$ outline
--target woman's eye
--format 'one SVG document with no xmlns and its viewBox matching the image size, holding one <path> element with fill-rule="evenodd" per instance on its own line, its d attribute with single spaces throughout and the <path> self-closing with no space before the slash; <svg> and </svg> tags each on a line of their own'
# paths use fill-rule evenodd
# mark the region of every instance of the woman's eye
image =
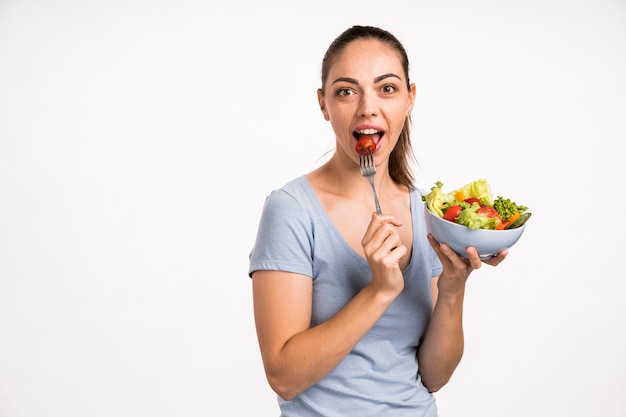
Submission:
<svg viewBox="0 0 626 417">
<path fill-rule="evenodd" d="M 347 88 L 342 88 L 344 89 L 340 89 L 337 91 L 337 95 L 341 97 L 345 97 L 349 96 L 353 94 L 352 90 Z"/>
<path fill-rule="evenodd" d="M 391 85 L 386 85 L 382 87 L 382 91 L 385 93 L 391 93 L 395 91 L 395 87 Z"/>
</svg>

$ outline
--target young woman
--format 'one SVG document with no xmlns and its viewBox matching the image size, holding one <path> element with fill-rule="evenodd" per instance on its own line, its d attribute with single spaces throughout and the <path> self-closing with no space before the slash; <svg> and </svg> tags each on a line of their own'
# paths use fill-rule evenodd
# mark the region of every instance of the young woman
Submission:
<svg viewBox="0 0 626 417">
<path fill-rule="evenodd" d="M 264 205 L 256 242 L 250 256 L 256 326 L 264 367 L 270 385 L 277 394 L 282 416 L 320 416 L 437 416 L 434 393 L 447 383 L 463 354 L 462 316 L 465 284 L 471 272 L 483 265 L 474 248 L 467 248 L 468 259 L 461 258 L 446 245 L 437 243 L 425 230 L 421 197 L 414 185 L 410 165 L 412 154 L 409 131 L 410 117 L 416 92 L 409 80 L 409 60 L 401 43 L 391 33 L 375 27 L 354 26 L 343 33 L 329 46 L 322 63 L 322 83 L 317 95 L 323 117 L 329 121 L 336 136 L 336 150 L 328 162 L 312 172 L 295 179 L 271 193 Z M 374 139 L 375 182 L 383 214 L 376 214 L 371 186 L 361 173 L 355 144 L 365 133 Z M 504 251 L 484 263 L 497 266 L 508 254 Z"/>
</svg>

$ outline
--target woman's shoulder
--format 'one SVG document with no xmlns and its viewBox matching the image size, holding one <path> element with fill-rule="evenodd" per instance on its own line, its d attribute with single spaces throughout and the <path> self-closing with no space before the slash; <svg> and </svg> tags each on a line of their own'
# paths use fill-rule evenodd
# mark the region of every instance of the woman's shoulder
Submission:
<svg viewBox="0 0 626 417">
<path fill-rule="evenodd" d="M 285 183 L 281 186 L 273 190 L 270 195 L 275 198 L 279 196 L 288 197 L 299 201 L 304 198 L 309 197 L 311 192 L 311 188 L 306 177 L 303 175 L 292 179 Z"/>
<path fill-rule="evenodd" d="M 305 176 L 299 176 L 285 183 L 278 188 L 272 190 L 266 199 L 265 204 L 266 209 L 270 208 L 274 210 L 286 211 L 290 211 L 310 206 L 313 201 L 311 188 Z"/>
</svg>

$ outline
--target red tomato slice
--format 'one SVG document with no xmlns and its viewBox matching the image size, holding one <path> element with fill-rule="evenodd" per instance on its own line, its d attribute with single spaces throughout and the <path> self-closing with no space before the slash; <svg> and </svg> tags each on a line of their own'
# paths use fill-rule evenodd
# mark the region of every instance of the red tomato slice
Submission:
<svg viewBox="0 0 626 417">
<path fill-rule="evenodd" d="M 367 152 L 373 152 L 375 149 L 376 145 L 374 141 L 371 137 L 367 136 L 365 136 L 360 138 L 357 142 L 356 147 L 356 152 L 360 154 L 363 154 Z"/>
<path fill-rule="evenodd" d="M 483 206 L 477 210 L 477 213 L 491 218 L 492 217 L 499 217 L 499 215 L 497 212 L 493 207 L 489 206 Z"/>
<path fill-rule="evenodd" d="M 493 207 L 489 206 L 483 206 L 477 210 L 477 214 L 483 215 L 490 218 L 497 218 L 497 223 L 495 229 L 498 230 L 502 230 L 504 229 L 504 225 L 499 214 L 498 213 Z"/>
<path fill-rule="evenodd" d="M 475 197 L 469 197 L 471 198 L 467 198 L 463 201 L 470 204 L 477 203 L 482 207 L 483 206 L 479 199 Z"/>
<path fill-rule="evenodd" d="M 444 219 L 450 221 L 454 222 L 459 215 L 463 208 L 459 205 L 451 205 L 445 212 L 443 216 Z"/>
</svg>

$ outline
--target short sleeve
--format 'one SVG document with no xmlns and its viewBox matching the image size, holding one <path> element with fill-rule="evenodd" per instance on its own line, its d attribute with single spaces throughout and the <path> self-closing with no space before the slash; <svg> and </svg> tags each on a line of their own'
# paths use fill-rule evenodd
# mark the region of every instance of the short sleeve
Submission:
<svg viewBox="0 0 626 417">
<path fill-rule="evenodd" d="M 255 243 L 249 255 L 249 277 L 256 270 L 277 270 L 313 276 L 313 231 L 311 219 L 300 202 L 292 195 L 283 189 L 273 191 L 266 200 L 263 207 Z"/>
</svg>

